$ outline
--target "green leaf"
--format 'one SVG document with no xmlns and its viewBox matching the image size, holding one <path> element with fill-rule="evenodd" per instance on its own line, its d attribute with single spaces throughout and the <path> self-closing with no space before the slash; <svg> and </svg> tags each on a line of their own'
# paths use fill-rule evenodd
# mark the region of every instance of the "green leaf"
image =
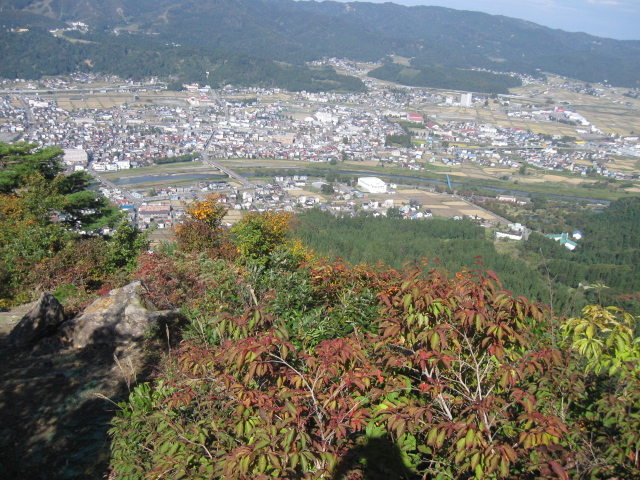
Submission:
<svg viewBox="0 0 640 480">
<path fill-rule="evenodd" d="M 403 300 L 403 306 L 405 310 L 408 310 L 410 305 L 412 301 L 412 296 L 410 293 L 406 295 Z"/>
<path fill-rule="evenodd" d="M 475 469 L 478 465 L 480 461 L 480 453 L 478 452 L 472 456 L 470 464 L 472 469 Z"/>
<path fill-rule="evenodd" d="M 271 442 L 267 440 L 263 440 L 253 445 L 254 450 L 258 450 L 263 448 L 271 443 Z"/>
<path fill-rule="evenodd" d="M 267 463 L 267 461 L 266 456 L 262 455 L 259 457 L 258 464 L 258 472 L 260 473 L 264 473 L 266 469 Z"/>
<path fill-rule="evenodd" d="M 469 447 L 470 449 L 473 444 L 475 434 L 475 430 L 469 429 L 465 437 L 465 446 L 468 450 Z"/>
<path fill-rule="evenodd" d="M 426 443 L 429 445 L 435 445 L 437 436 L 438 434 L 438 429 L 436 428 L 432 428 L 429 432 L 426 439 Z"/>
</svg>

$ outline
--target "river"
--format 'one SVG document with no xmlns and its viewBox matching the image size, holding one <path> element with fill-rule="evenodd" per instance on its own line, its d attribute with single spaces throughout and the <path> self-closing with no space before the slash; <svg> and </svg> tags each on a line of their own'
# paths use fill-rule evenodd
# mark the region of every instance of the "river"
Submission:
<svg viewBox="0 0 640 480">
<path fill-rule="evenodd" d="M 136 177 L 124 178 L 111 182 L 116 185 L 121 186 L 132 185 L 140 183 L 172 181 L 187 180 L 200 180 L 217 181 L 228 180 L 227 175 L 203 174 L 176 174 L 172 175 L 151 175 Z M 339 170 L 339 174 L 365 176 L 377 176 L 392 179 L 398 179 L 432 185 L 447 185 L 446 181 L 391 174 L 369 173 L 359 171 Z M 571 200 L 583 201 L 599 204 L 608 205 L 612 202 L 606 200 L 553 194 L 546 194 L 547 197 Z M 488 186 L 480 188 L 501 193 L 508 192 L 514 195 L 528 197 L 533 193 L 509 188 L 491 187 Z M 463 187 L 464 183 L 456 182 L 452 181 L 452 185 Z"/>
<path fill-rule="evenodd" d="M 228 176 L 224 175 L 206 174 L 176 174 L 172 175 L 151 175 L 136 177 L 123 178 L 112 182 L 114 184 L 120 186 L 133 185 L 133 184 L 153 182 L 175 181 L 186 180 L 202 180 L 217 181 L 228 180 Z"/>
<path fill-rule="evenodd" d="M 417 182 L 435 185 L 447 185 L 446 181 L 431 179 L 425 179 L 416 177 L 390 174 L 370 173 L 359 171 L 353 171 L 339 170 L 340 174 L 366 176 L 377 176 L 387 178 L 409 180 L 412 182 Z M 590 203 L 609 205 L 611 201 L 606 200 L 572 196 L 552 194 L 539 194 L 550 198 L 554 198 L 581 201 L 586 201 Z M 507 188 L 483 186 L 478 186 L 478 188 L 484 189 L 501 193 L 509 192 L 511 194 L 519 196 L 528 197 L 536 194 L 531 192 Z M 464 183 L 451 181 L 452 185 L 464 187 Z"/>
</svg>

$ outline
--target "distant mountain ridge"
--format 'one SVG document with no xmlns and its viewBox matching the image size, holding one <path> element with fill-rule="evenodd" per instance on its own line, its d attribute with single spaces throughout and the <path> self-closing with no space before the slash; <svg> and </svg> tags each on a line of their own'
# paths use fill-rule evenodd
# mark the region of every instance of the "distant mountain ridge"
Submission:
<svg viewBox="0 0 640 480">
<path fill-rule="evenodd" d="M 481 68 L 532 74 L 541 71 L 564 75 L 588 82 L 607 82 L 622 87 L 640 87 L 640 41 L 622 41 L 551 29 L 527 21 L 482 13 L 427 6 L 408 7 L 390 3 L 379 4 L 355 2 L 272 0 L 0 0 L 0 18 L 5 26 L 49 25 L 69 21 L 83 21 L 99 31 L 128 30 L 135 33 L 151 33 L 158 42 L 170 42 L 210 50 L 231 52 L 295 64 L 328 56 L 375 62 L 389 55 L 399 55 L 410 58 L 414 67 Z"/>
</svg>

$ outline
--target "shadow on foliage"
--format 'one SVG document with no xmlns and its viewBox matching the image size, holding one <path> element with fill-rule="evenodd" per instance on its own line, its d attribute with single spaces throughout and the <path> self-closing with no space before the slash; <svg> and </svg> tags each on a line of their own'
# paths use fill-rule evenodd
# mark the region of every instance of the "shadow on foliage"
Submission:
<svg viewBox="0 0 640 480">
<path fill-rule="evenodd" d="M 107 432 L 111 427 L 110 423 L 117 409 L 116 403 L 127 398 L 130 390 L 147 372 L 135 372 L 134 362 L 127 361 L 122 350 L 115 345 L 88 347 L 80 351 L 67 349 L 34 354 L 32 347 L 18 349 L 0 348 L 3 364 L 0 374 L 0 478 L 29 479 L 40 480 L 105 478 L 108 472 L 110 439 Z M 123 360 L 116 360 L 116 355 Z"/>
<path fill-rule="evenodd" d="M 421 477 L 414 471 L 405 465 L 402 458 L 402 454 L 398 446 L 387 436 L 368 438 L 366 444 L 354 447 L 343 456 L 336 468 L 331 480 L 349 480 L 353 479 L 376 480 L 415 480 Z"/>
</svg>

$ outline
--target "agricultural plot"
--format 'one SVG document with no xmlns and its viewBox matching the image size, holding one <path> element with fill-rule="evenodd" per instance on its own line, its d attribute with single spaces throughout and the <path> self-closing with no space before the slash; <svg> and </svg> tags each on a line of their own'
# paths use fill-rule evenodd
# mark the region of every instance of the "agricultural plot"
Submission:
<svg viewBox="0 0 640 480">
<path fill-rule="evenodd" d="M 134 107 L 138 104 L 147 104 L 151 103 L 164 104 L 172 104 L 177 103 L 178 107 L 186 105 L 186 94 L 175 92 L 145 92 L 143 97 L 139 97 L 134 101 L 133 93 L 104 92 L 94 93 L 81 93 L 70 91 L 68 92 L 57 92 L 52 95 L 43 95 L 44 98 L 54 98 L 59 107 L 69 111 L 73 111 L 79 109 L 108 109 L 128 104 Z"/>
<path fill-rule="evenodd" d="M 546 174 L 542 176 L 541 180 L 549 182 L 562 182 L 577 185 L 586 181 L 584 177 L 572 177 L 568 178 L 568 177 L 550 174 Z M 523 177 L 522 181 L 526 181 L 527 177 Z"/>
<path fill-rule="evenodd" d="M 628 99 L 616 90 L 606 88 L 603 96 L 594 96 L 568 90 L 560 86 L 566 81 L 560 78 L 548 77 L 550 85 L 546 86 L 543 92 L 533 93 L 540 90 L 540 86 L 535 85 L 514 89 L 513 93 L 527 97 L 529 101 L 539 104 L 544 102 L 546 107 L 562 106 L 561 101 L 569 104 L 566 108 L 576 112 L 582 115 L 605 134 L 629 135 L 632 131 L 636 132 L 640 130 L 640 111 L 637 106 L 631 107 L 626 106 Z M 575 135 L 575 126 L 558 126 L 564 130 L 560 135 Z M 536 128 L 548 122 L 532 122 L 535 127 L 530 129 L 535 133 L 553 133 L 545 131 L 539 132 Z M 549 105 L 545 103 L 547 99 L 552 99 L 554 103 Z M 621 91 L 626 91 L 626 89 L 617 89 Z M 573 133 L 566 133 L 567 129 Z"/>
<path fill-rule="evenodd" d="M 631 172 L 638 172 L 640 169 L 640 159 L 616 158 L 614 163 L 610 164 L 610 168 L 613 170 L 627 173 Z"/>
<path fill-rule="evenodd" d="M 104 172 L 100 174 L 107 179 L 113 181 L 117 179 L 133 178 L 138 177 L 152 175 L 156 176 L 173 175 L 177 175 L 191 173 L 210 173 L 215 174 L 219 172 L 209 165 L 205 165 L 199 161 L 194 162 L 185 162 L 166 164 L 126 170 L 122 170 L 115 172 Z"/>
<path fill-rule="evenodd" d="M 501 127 L 505 128 L 520 129 L 526 131 L 531 131 L 537 134 L 559 135 L 562 136 L 567 135 L 572 136 L 576 136 L 575 127 L 551 121 L 537 121 L 533 119 L 527 119 L 519 117 L 509 117 L 506 112 L 502 110 L 479 108 L 477 111 L 479 122 Z"/>
<path fill-rule="evenodd" d="M 423 209 L 429 209 L 434 216 L 449 218 L 456 216 L 475 216 L 496 223 L 499 221 L 494 215 L 466 202 L 458 200 L 452 200 L 452 196 L 437 193 L 405 189 L 407 190 L 399 190 L 396 195 L 385 196 L 378 199 L 382 201 L 387 198 L 394 198 L 394 206 L 399 206 L 413 199 L 418 201 Z"/>
<path fill-rule="evenodd" d="M 634 132 L 640 132 L 640 113 L 636 110 L 626 107 L 599 106 L 589 105 L 576 105 L 575 110 L 581 114 L 597 127 L 605 134 L 618 134 L 623 136 L 630 135 Z"/>
<path fill-rule="evenodd" d="M 131 102 L 132 96 L 128 94 L 104 93 L 79 95 L 75 92 L 57 93 L 51 96 L 45 96 L 45 98 L 54 98 L 59 107 L 71 112 L 76 110 L 88 108 L 89 109 L 106 109 L 121 106 L 128 102 Z"/>
</svg>

